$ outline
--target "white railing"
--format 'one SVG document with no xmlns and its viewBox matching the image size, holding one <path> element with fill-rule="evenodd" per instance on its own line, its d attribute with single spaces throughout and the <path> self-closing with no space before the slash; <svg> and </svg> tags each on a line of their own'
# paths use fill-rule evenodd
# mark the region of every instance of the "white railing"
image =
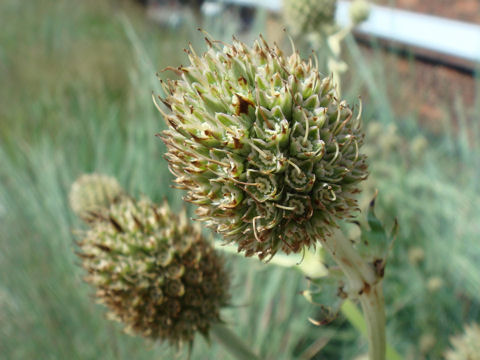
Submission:
<svg viewBox="0 0 480 360">
<path fill-rule="evenodd" d="M 380 6 L 372 5 L 372 10 L 369 19 L 357 28 L 356 33 L 364 35 L 370 35 L 382 40 L 392 41 L 400 45 L 410 46 L 463 60 L 474 66 L 480 65 L 480 25 L 453 20 Z M 281 0 L 216 0 L 220 2 L 249 6 L 263 7 L 276 12 L 281 10 Z M 349 23 L 348 9 L 350 5 L 350 1 L 338 1 L 337 21 L 341 26 Z"/>
</svg>

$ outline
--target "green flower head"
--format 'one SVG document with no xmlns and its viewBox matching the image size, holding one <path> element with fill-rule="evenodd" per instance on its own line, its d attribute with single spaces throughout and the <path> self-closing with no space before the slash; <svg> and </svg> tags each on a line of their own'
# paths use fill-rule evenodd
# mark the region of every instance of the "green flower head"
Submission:
<svg viewBox="0 0 480 360">
<path fill-rule="evenodd" d="M 163 340 L 175 345 L 192 341 L 196 332 L 207 335 L 211 324 L 220 321 L 219 309 L 227 304 L 229 297 L 228 292 L 229 280 L 224 268 L 223 260 L 215 252 L 211 244 L 204 239 L 199 228 L 190 225 L 184 212 L 179 215 L 172 213 L 166 203 L 158 207 L 146 199 L 136 202 L 128 198 L 123 201 L 112 205 L 108 214 L 110 221 L 96 223 L 80 243 L 82 264 L 88 273 L 85 280 L 97 289 L 96 294 L 98 300 L 109 308 L 109 317 L 125 323 L 127 332 L 141 335 L 156 340 Z"/>
<path fill-rule="evenodd" d="M 353 24 L 356 25 L 360 24 L 368 19 L 369 15 L 370 15 L 371 7 L 368 1 L 364 0 L 354 0 L 351 4 L 349 10 L 349 12 L 350 18 Z"/>
<path fill-rule="evenodd" d="M 359 192 L 358 183 L 367 177 L 366 157 L 359 152 L 364 138 L 360 128 L 360 114 L 355 115 L 346 103 L 340 100 L 330 77 L 323 77 L 311 60 L 303 62 L 297 52 L 286 58 L 278 47 L 271 47 L 262 39 L 255 42 L 252 49 L 234 39 L 233 44 L 223 46 L 207 39 L 209 50 L 201 56 L 189 49 L 190 66 L 177 68 L 181 78 L 163 83 L 166 96 L 160 99 L 168 109 L 165 113 L 158 104 L 169 129 L 163 132 L 163 138 L 168 150 L 166 157 L 178 188 L 188 191 L 185 200 L 198 205 L 196 213 L 201 221 L 224 236 L 225 241 L 237 243 L 239 251 L 245 251 L 247 257 L 256 254 L 261 258 L 272 256 L 279 250 L 289 253 L 302 251 L 303 246 L 313 246 L 319 237 L 327 236 L 340 218 L 348 217 L 356 207 L 355 193 Z"/>
<path fill-rule="evenodd" d="M 337 0 L 283 0 L 283 17 L 290 31 L 296 36 L 308 33 L 329 33 L 334 28 L 335 20 L 335 15 L 337 4 Z"/>
<path fill-rule="evenodd" d="M 95 222 L 100 218 L 98 215 L 107 210 L 110 205 L 118 201 L 125 195 L 124 191 L 116 179 L 107 175 L 92 173 L 94 174 L 85 174 L 81 176 L 72 184 L 69 195 L 69 199 L 70 205 L 75 214 L 87 223 Z"/>
</svg>

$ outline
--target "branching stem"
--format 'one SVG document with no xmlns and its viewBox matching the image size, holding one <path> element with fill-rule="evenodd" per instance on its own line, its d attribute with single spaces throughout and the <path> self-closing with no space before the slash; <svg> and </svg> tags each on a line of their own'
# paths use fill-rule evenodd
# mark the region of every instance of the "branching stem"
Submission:
<svg viewBox="0 0 480 360">
<path fill-rule="evenodd" d="M 353 297 L 359 299 L 363 312 L 367 330 L 365 334 L 368 340 L 369 346 L 369 356 L 370 360 L 384 360 L 386 343 L 385 332 L 385 320 L 384 303 L 381 279 L 376 273 L 372 265 L 365 262 L 355 250 L 350 241 L 344 238 L 340 235 L 321 241 L 322 245 L 331 255 L 345 274 L 349 282 L 349 287 L 348 291 Z M 303 263 L 299 264 L 301 257 L 296 255 L 287 256 L 282 254 L 277 254 L 269 264 L 285 267 L 292 267 L 299 268 L 303 273 L 311 272 L 313 263 Z M 221 245 L 218 241 L 215 245 L 217 249 L 230 253 L 238 255 L 236 247 L 229 245 Z M 324 276 L 327 270 L 317 257 L 316 260 L 318 266 L 313 270 L 320 275 L 312 277 Z M 388 359 L 395 360 L 400 360 L 403 358 L 390 346 Z M 344 305 L 348 303 L 349 309 L 348 314 L 351 315 L 352 310 L 358 311 L 356 306 L 347 299 Z M 353 324 L 363 333 L 361 329 L 363 322 L 359 324 Z M 352 318 L 347 316 L 351 322 Z M 342 309 L 346 313 L 347 309 Z"/>
<path fill-rule="evenodd" d="M 342 236 L 323 238 L 321 242 L 324 248 L 332 257 L 345 274 L 348 282 L 347 292 L 351 298 L 358 298 L 362 307 L 367 327 L 367 335 L 369 346 L 369 360 L 386 360 L 385 318 L 384 303 L 381 280 L 381 276 L 376 273 L 373 265 L 366 262 L 355 250 L 350 240 Z"/>
</svg>

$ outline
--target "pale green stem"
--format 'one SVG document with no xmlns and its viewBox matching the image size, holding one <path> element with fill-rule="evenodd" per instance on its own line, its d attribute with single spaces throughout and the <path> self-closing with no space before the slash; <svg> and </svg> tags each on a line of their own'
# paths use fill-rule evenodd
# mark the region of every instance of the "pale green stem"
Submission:
<svg viewBox="0 0 480 360">
<path fill-rule="evenodd" d="M 346 300 L 341 308 L 342 312 L 355 328 L 366 337 L 369 343 L 370 360 L 385 360 L 385 322 L 384 303 L 380 279 L 371 265 L 366 263 L 355 250 L 349 240 L 340 235 L 321 242 L 324 248 L 329 252 L 343 271 L 349 281 L 349 293 L 360 301 L 364 315 L 363 319 L 358 309 L 350 300 Z M 269 264 L 285 267 L 294 267 L 306 274 L 313 272 L 321 275 L 312 278 L 324 276 L 324 267 L 316 256 L 318 266 L 312 267 L 313 263 L 302 261 L 302 255 L 290 255 L 276 254 Z M 238 254 L 237 247 L 230 245 L 226 245 L 216 242 L 215 247 L 220 250 L 234 254 Z M 391 347 L 387 345 L 387 360 L 402 360 L 401 356 Z M 365 291 L 368 287 L 370 291 Z"/>
<path fill-rule="evenodd" d="M 342 270 L 349 281 L 349 293 L 353 296 L 360 295 L 365 288 L 365 287 L 375 285 L 380 279 L 377 274 L 376 274 L 372 265 L 365 262 L 365 261 L 355 250 L 350 240 L 340 234 L 336 236 L 327 237 L 320 239 L 320 241 L 324 249 L 330 254 L 337 264 Z"/>
<path fill-rule="evenodd" d="M 353 25 L 350 25 L 341 29 L 335 34 L 331 35 L 328 39 L 327 43 L 329 52 L 330 53 L 329 57 L 328 66 L 329 70 L 332 74 L 333 80 L 336 85 L 338 96 L 341 97 L 341 74 L 339 70 L 339 66 L 343 63 L 341 59 L 341 43 L 349 33 L 350 34 L 353 29 Z"/>
<path fill-rule="evenodd" d="M 332 73 L 332 78 L 335 85 L 336 83 L 336 87 L 337 91 L 339 97 L 341 97 L 341 93 L 342 89 L 341 90 L 341 85 L 340 78 L 341 80 L 340 73 L 338 70 L 333 70 Z"/>
<path fill-rule="evenodd" d="M 221 324 L 216 324 L 211 327 L 210 332 L 213 339 L 219 343 L 234 357 L 239 360 L 260 360 L 242 340 L 233 332 L 227 327 Z"/>
<path fill-rule="evenodd" d="M 361 312 L 355 304 L 351 301 L 347 299 L 342 305 L 341 310 L 342 313 L 345 317 L 351 324 L 360 333 L 366 338 L 368 337 L 367 332 L 367 326 L 363 316 Z M 386 356 L 387 360 L 403 360 L 403 357 L 391 346 L 387 342 Z"/>
<path fill-rule="evenodd" d="M 367 330 L 367 337 L 369 345 L 369 360 L 386 360 L 386 352 L 385 321 L 384 301 L 381 285 L 381 277 L 376 274 L 372 265 L 365 262 L 355 250 L 349 240 L 341 235 L 334 237 L 328 237 L 321 240 L 323 247 L 333 258 L 344 273 L 348 281 L 348 287 L 347 291 L 353 298 L 357 297 L 360 301 L 364 314 Z"/>
<path fill-rule="evenodd" d="M 359 298 L 367 325 L 367 336 L 369 344 L 369 358 L 372 360 L 386 360 L 386 334 L 385 323 L 386 323 L 384 307 L 384 301 L 382 287 L 382 283 L 380 282 L 371 288 L 370 291 L 364 293 Z"/>
<path fill-rule="evenodd" d="M 316 253 L 312 253 L 307 251 L 305 255 L 297 254 L 292 254 L 288 255 L 282 254 L 277 254 L 267 263 L 274 265 L 289 268 L 295 267 L 307 276 L 311 278 L 317 278 L 328 275 L 328 271 L 321 261 L 319 261 L 320 254 Z M 214 243 L 216 249 L 231 254 L 239 255 L 237 247 L 230 244 L 223 244 L 218 241 Z"/>
</svg>

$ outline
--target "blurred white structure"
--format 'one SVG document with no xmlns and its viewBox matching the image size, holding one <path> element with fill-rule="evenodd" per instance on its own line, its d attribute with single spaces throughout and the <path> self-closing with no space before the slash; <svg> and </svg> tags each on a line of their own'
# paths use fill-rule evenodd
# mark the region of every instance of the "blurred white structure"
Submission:
<svg viewBox="0 0 480 360">
<path fill-rule="evenodd" d="M 427 50 L 441 54 L 458 58 L 474 63 L 480 63 L 480 25 L 453 20 L 401 10 L 372 5 L 372 10 L 369 19 L 364 23 L 357 27 L 356 32 L 362 34 L 369 35 L 401 44 Z M 348 9 L 350 2 L 340 1 L 337 12 L 337 19 L 340 24 L 348 24 Z"/>
<path fill-rule="evenodd" d="M 480 25 L 453 20 L 380 6 L 372 5 L 371 15 L 368 20 L 356 28 L 356 34 L 373 36 L 378 39 L 391 41 L 401 46 L 410 46 L 419 50 L 428 51 L 458 59 L 460 65 L 474 67 L 480 63 Z M 249 6 L 260 6 L 276 12 L 281 10 L 281 0 L 217 0 L 217 2 Z M 339 1 L 336 17 L 339 25 L 348 25 L 350 21 L 348 11 L 350 1 Z"/>
</svg>

